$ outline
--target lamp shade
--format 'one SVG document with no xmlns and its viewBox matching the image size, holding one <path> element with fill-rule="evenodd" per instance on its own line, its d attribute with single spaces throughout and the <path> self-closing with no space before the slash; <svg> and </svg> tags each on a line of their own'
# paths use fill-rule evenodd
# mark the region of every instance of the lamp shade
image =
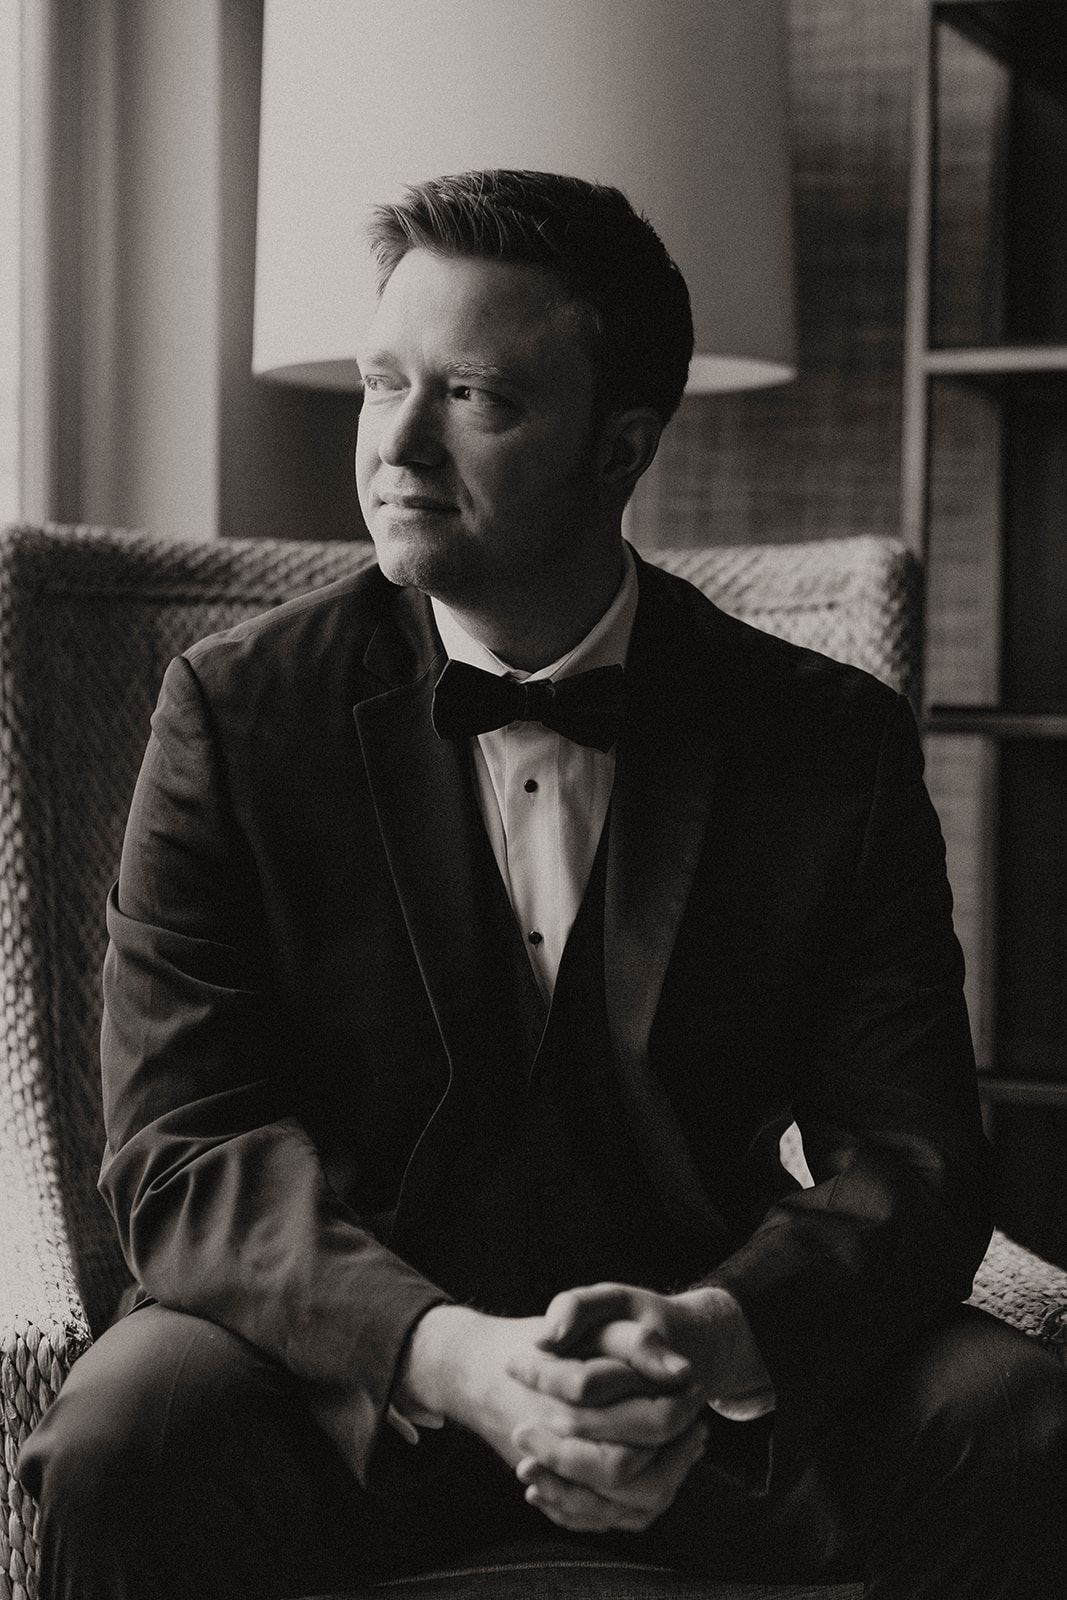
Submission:
<svg viewBox="0 0 1067 1600">
<path fill-rule="evenodd" d="M 689 390 L 739 389 L 791 378 L 794 360 L 791 222 L 783 21 L 780 0 L 266 0 L 264 30 L 253 371 L 261 376 L 325 388 L 358 389 L 355 347 L 373 308 L 376 287 L 365 231 L 373 205 L 399 199 L 406 186 L 433 176 L 479 168 L 512 167 L 561 172 L 618 186 L 655 227 L 689 283 L 697 338 Z"/>
</svg>

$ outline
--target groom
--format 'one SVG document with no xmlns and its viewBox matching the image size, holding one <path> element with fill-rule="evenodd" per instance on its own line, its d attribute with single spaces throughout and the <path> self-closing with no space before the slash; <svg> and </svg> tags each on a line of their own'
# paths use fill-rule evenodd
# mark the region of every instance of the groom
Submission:
<svg viewBox="0 0 1067 1600">
<path fill-rule="evenodd" d="M 167 670 L 110 904 L 103 1065 L 108 1140 L 100 1179 L 141 1294 L 80 1362 L 20 1459 L 21 1479 L 40 1500 L 45 1594 L 55 1596 L 297 1595 L 519 1535 L 585 1540 L 729 1578 L 863 1576 L 877 1600 L 1015 1595 L 1050 1542 L 1067 1438 L 1064 1374 L 1021 1335 L 961 1305 L 990 1235 L 989 1182 L 942 848 L 908 704 L 869 676 L 731 621 L 690 586 L 640 561 L 619 536 L 623 509 L 682 393 L 693 339 L 685 284 L 654 233 L 616 191 L 553 175 L 498 171 L 425 182 L 374 219 L 381 297 L 363 345 L 357 483 L 379 565 L 194 647 Z M 779 1134 L 796 1118 L 816 1184 L 800 1191 L 778 1162 Z"/>
</svg>

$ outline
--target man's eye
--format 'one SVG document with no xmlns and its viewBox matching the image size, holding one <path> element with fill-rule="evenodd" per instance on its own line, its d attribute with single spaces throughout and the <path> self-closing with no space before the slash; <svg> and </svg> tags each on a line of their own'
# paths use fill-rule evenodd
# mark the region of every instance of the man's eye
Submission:
<svg viewBox="0 0 1067 1600">
<path fill-rule="evenodd" d="M 486 389 L 471 385 L 459 384 L 453 386 L 451 393 L 454 398 L 484 409 L 491 409 L 503 407 L 507 403 L 502 396 Z"/>
<path fill-rule="evenodd" d="M 387 375 L 370 373 L 363 376 L 363 386 L 366 394 L 381 394 L 395 391 L 399 386 L 397 380 Z"/>
</svg>

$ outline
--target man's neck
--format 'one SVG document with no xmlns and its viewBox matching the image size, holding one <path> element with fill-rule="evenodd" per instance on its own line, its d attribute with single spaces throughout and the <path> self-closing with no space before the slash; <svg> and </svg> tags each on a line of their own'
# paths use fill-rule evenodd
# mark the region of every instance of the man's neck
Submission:
<svg viewBox="0 0 1067 1600">
<path fill-rule="evenodd" d="M 592 576 L 589 584 L 549 596 L 518 595 L 509 603 L 494 603 L 493 608 L 469 607 L 450 599 L 445 602 L 460 626 L 501 661 L 520 672 L 536 672 L 572 651 L 591 631 L 610 606 L 626 574 L 625 553 L 620 542 L 617 562 Z"/>
</svg>

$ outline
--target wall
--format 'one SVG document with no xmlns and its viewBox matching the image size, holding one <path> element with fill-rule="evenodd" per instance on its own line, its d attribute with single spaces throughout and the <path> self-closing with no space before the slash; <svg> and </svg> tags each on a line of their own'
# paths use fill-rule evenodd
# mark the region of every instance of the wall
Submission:
<svg viewBox="0 0 1067 1600">
<path fill-rule="evenodd" d="M 900 518 L 899 471 L 912 26 L 909 0 L 789 0 L 790 85 L 794 139 L 799 351 L 800 377 L 791 385 L 743 396 L 688 398 L 663 440 L 659 457 L 634 500 L 634 537 L 642 545 L 820 538 L 828 535 L 897 532 Z"/>
</svg>

